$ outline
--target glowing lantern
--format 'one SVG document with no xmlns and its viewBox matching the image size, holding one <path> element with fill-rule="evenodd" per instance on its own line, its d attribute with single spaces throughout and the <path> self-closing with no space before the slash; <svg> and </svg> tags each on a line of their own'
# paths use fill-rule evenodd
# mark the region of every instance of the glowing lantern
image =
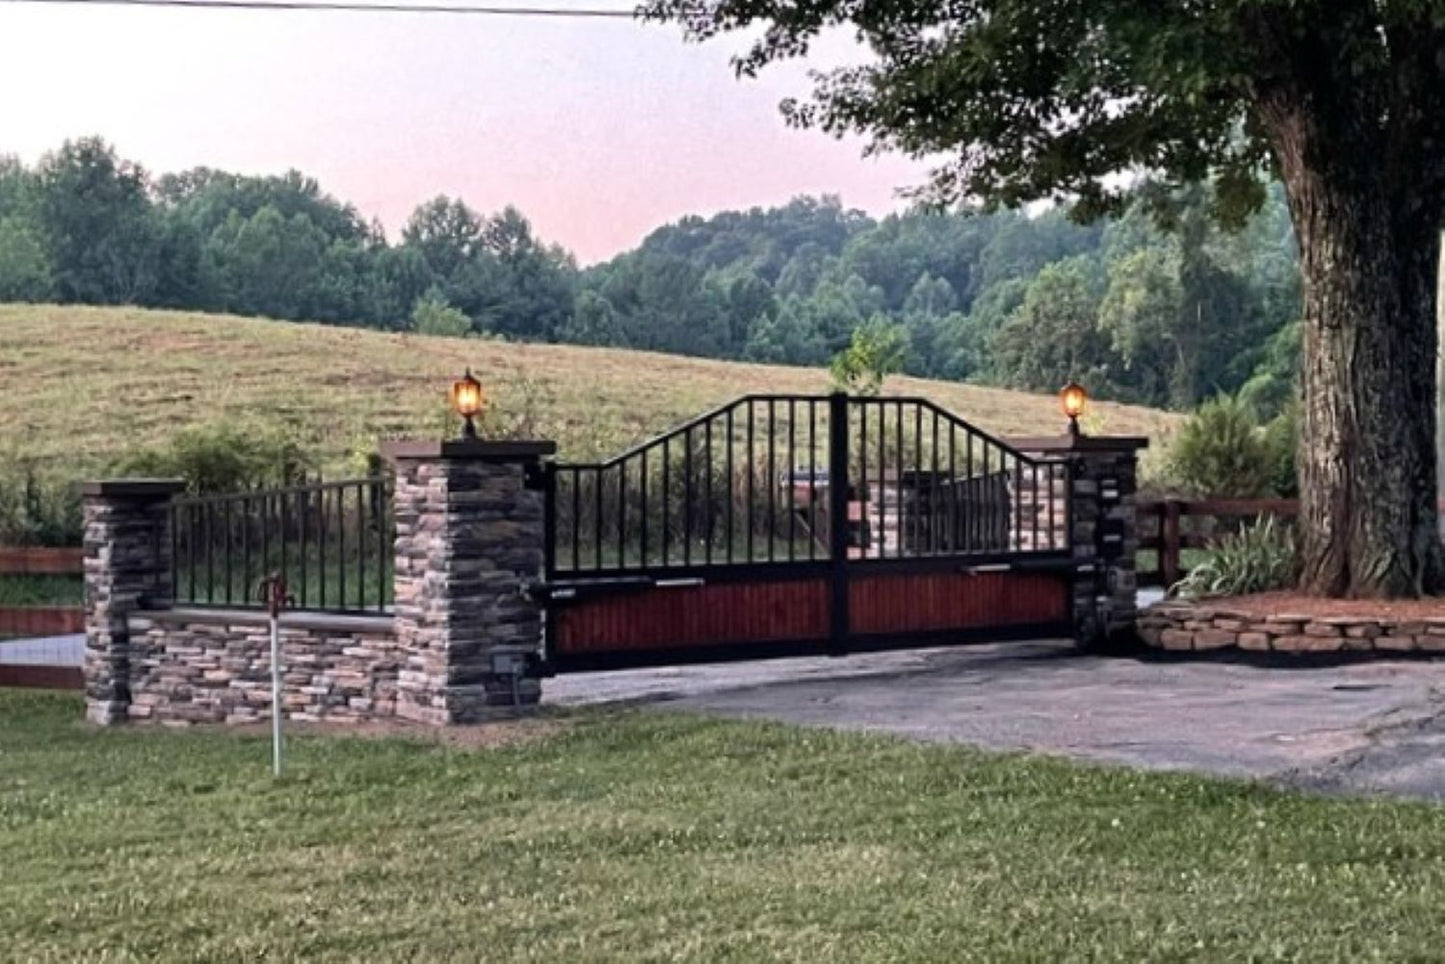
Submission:
<svg viewBox="0 0 1445 964">
<path fill-rule="evenodd" d="M 1079 419 L 1087 407 L 1088 397 L 1086 390 L 1076 383 L 1071 382 L 1062 389 L 1059 396 L 1062 409 L 1069 420 L 1069 433 L 1076 436 L 1080 434 Z"/>
<path fill-rule="evenodd" d="M 454 411 L 464 419 L 463 438 L 477 438 L 474 419 L 486 405 L 480 382 L 473 376 L 468 368 L 463 377 L 452 384 L 450 391 L 450 401 Z"/>
</svg>

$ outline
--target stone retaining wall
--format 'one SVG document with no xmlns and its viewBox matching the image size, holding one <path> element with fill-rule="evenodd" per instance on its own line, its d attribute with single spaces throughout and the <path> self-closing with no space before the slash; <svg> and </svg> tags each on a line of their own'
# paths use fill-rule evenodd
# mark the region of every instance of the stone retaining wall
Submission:
<svg viewBox="0 0 1445 964">
<path fill-rule="evenodd" d="M 253 723 L 269 719 L 271 699 L 270 638 L 266 616 L 258 612 L 174 609 L 131 613 L 128 622 L 130 645 L 130 686 L 128 718 L 174 725 L 197 723 Z M 288 612 L 281 619 L 284 715 L 291 720 L 352 722 L 394 716 L 401 658 L 391 616 L 357 617 Z"/>
<path fill-rule="evenodd" d="M 1352 651 L 1411 652 L 1445 652 L 1445 617 L 1396 619 L 1388 617 L 1348 616 L 1314 616 L 1286 613 L 1264 615 L 1230 608 L 1226 600 L 1217 604 L 1169 600 L 1150 607 L 1138 616 L 1138 635 L 1147 646 L 1174 651 L 1238 650 L 1262 652 L 1320 653 Z"/>
</svg>

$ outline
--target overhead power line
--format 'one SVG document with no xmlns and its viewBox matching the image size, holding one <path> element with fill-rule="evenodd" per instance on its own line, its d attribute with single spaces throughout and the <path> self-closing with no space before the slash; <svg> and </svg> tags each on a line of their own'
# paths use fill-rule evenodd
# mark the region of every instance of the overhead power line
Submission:
<svg viewBox="0 0 1445 964">
<path fill-rule="evenodd" d="M 300 11 L 322 11 L 384 13 L 446 14 L 556 18 L 635 19 L 635 11 L 622 9 L 467 5 L 345 2 L 327 2 L 323 0 L 174 0 L 0 0 L 0 3 L 84 6 L 127 6 L 230 10 L 249 10 L 291 12 Z"/>
</svg>

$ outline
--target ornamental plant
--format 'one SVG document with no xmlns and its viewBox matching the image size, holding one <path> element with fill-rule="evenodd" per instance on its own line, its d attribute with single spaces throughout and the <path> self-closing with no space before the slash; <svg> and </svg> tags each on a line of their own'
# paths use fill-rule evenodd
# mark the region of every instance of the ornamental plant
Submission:
<svg viewBox="0 0 1445 964">
<path fill-rule="evenodd" d="M 1298 564 L 1297 548 L 1293 530 L 1272 516 L 1266 516 L 1252 524 L 1244 526 L 1236 533 L 1224 537 L 1208 550 L 1202 562 L 1194 567 L 1187 576 L 1171 589 L 1171 594 L 1191 598 L 1243 595 L 1292 587 L 1295 583 Z"/>
</svg>

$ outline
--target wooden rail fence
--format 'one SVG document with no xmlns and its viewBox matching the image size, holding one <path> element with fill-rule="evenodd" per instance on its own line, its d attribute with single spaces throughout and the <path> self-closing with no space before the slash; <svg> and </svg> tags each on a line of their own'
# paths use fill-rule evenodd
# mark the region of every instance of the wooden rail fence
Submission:
<svg viewBox="0 0 1445 964">
<path fill-rule="evenodd" d="M 1138 502 L 1136 510 L 1140 534 L 1140 550 L 1157 554 L 1150 569 L 1141 564 L 1138 573 L 1138 585 L 1170 587 L 1185 575 L 1182 559 L 1184 550 L 1207 548 L 1221 535 L 1236 531 L 1238 524 L 1251 522 L 1268 515 L 1290 520 L 1299 514 L 1299 502 L 1294 499 L 1209 499 L 1199 500 L 1165 499 Z"/>
<path fill-rule="evenodd" d="M 83 632 L 83 612 L 80 606 L 0 606 L 0 636 L 40 636 Z M 0 547 L 0 577 L 18 575 L 80 575 L 83 571 L 83 550 L 79 548 L 18 547 Z"/>
<path fill-rule="evenodd" d="M 1139 586 L 1173 586 L 1187 573 L 1181 559 L 1185 550 L 1208 548 L 1219 536 L 1236 531 L 1240 523 L 1250 523 L 1264 516 L 1292 519 L 1300 513 L 1297 499 L 1205 499 L 1199 500 L 1165 499 L 1161 500 L 1143 500 L 1137 503 L 1137 516 L 1140 534 L 1140 550 L 1156 552 L 1156 560 L 1151 569 L 1141 565 L 1138 572 Z M 1439 502 L 1440 511 L 1445 514 L 1445 498 Z"/>
</svg>

